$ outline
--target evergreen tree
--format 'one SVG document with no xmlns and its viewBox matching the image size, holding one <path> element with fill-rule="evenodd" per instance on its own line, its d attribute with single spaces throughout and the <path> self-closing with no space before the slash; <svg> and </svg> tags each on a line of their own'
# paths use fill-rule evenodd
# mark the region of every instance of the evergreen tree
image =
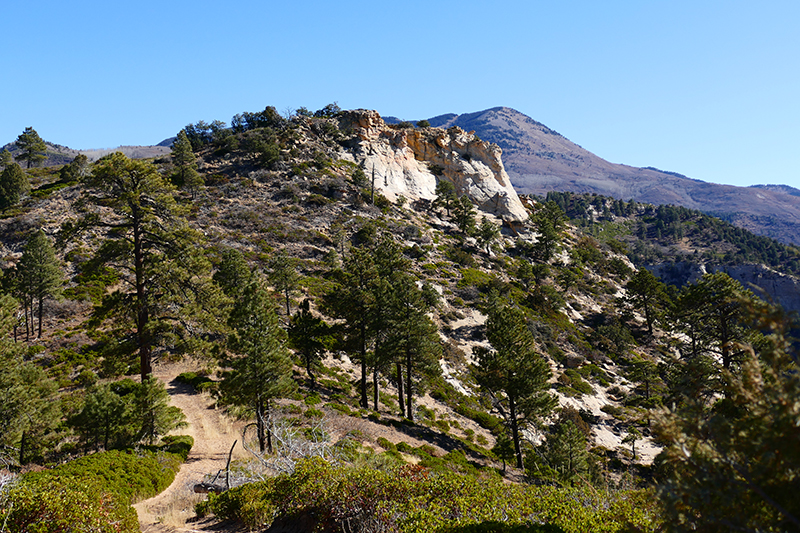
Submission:
<svg viewBox="0 0 800 533">
<path fill-rule="evenodd" d="M 560 418 L 549 430 L 545 440 L 543 453 L 558 480 L 566 484 L 573 484 L 586 476 L 589 468 L 585 434 L 579 429 L 572 420 Z"/>
<path fill-rule="evenodd" d="M 17 159 L 22 160 L 27 162 L 27 168 L 31 168 L 32 165 L 36 166 L 40 162 L 46 159 L 46 144 L 32 127 L 27 127 L 18 137 L 15 142 L 20 154 Z"/>
<path fill-rule="evenodd" d="M 457 200 L 457 197 L 453 183 L 443 179 L 438 179 L 435 190 L 436 197 L 432 205 L 436 209 L 443 207 L 449 218 L 451 209 Z"/>
<path fill-rule="evenodd" d="M 538 418 L 546 415 L 555 407 L 556 399 L 548 393 L 548 380 L 552 374 L 546 361 L 534 351 L 534 342 L 521 310 L 507 305 L 500 305 L 491 310 L 486 324 L 487 337 L 493 349 L 479 349 L 477 365 L 473 368 L 476 379 L 483 389 L 492 395 L 511 433 L 517 468 L 523 468 L 523 459 L 521 445 L 521 431 L 528 425 L 534 423 Z"/>
<path fill-rule="evenodd" d="M 269 280 L 277 292 L 283 295 L 285 303 L 286 313 L 287 318 L 291 316 L 290 308 L 291 296 L 297 289 L 299 281 L 299 277 L 296 267 L 296 260 L 288 256 L 285 251 L 281 251 L 270 260 L 268 266 L 269 270 L 268 275 Z"/>
<path fill-rule="evenodd" d="M 31 189 L 27 175 L 17 163 L 10 163 L 0 174 L 0 209 L 4 210 L 18 203 L 22 197 Z"/>
<path fill-rule="evenodd" d="M 229 340 L 229 347 L 236 356 L 230 358 L 227 365 L 231 370 L 225 372 L 221 386 L 222 397 L 226 403 L 244 407 L 255 415 L 258 440 L 260 451 L 272 453 L 272 441 L 268 426 L 271 404 L 274 399 L 284 397 L 294 390 L 295 385 L 291 378 L 291 357 L 286 345 L 286 332 L 280 327 L 277 315 L 272 308 L 270 295 L 257 276 L 253 276 L 230 315 L 230 324 L 233 330 Z"/>
<path fill-rule="evenodd" d="M 666 529 L 673 532 L 762 531 L 800 531 L 800 499 L 796 496 L 800 474 L 800 370 L 797 365 L 800 358 L 790 332 L 796 325 L 786 318 L 783 312 L 755 299 L 745 297 L 739 300 L 743 320 L 756 330 L 769 333 L 756 345 L 744 344 L 737 371 L 722 370 L 720 379 L 724 397 L 687 396 L 684 404 L 661 410 L 657 417 L 656 435 L 666 446 L 655 462 L 660 468 L 658 498 L 664 508 Z"/>
<path fill-rule="evenodd" d="M 44 371 L 31 362 L 23 359 L 21 352 L 9 338 L 9 331 L 16 317 L 17 302 L 7 294 L 0 294 L 0 390 L 3 396 L 0 402 L 0 455 L 7 464 L 26 464 L 34 455 L 37 437 L 55 425 L 60 418 L 57 403 L 52 401 L 52 396 L 56 390 L 56 384 L 46 376 Z"/>
<path fill-rule="evenodd" d="M 13 156 L 8 149 L 3 149 L 0 153 L 0 166 L 4 169 L 9 166 L 14 162 Z"/>
<path fill-rule="evenodd" d="M 93 173 L 86 177 L 88 202 L 104 207 L 102 211 L 90 211 L 80 222 L 64 224 L 63 234 L 70 235 L 88 227 L 99 227 L 107 230 L 107 237 L 87 267 L 87 271 L 109 265 L 117 269 L 122 281 L 120 288 L 105 298 L 103 304 L 95 310 L 95 320 L 100 322 L 113 318 L 120 339 L 129 341 L 119 343 L 121 349 L 128 352 L 138 352 L 142 382 L 151 374 L 154 349 L 162 342 L 173 350 L 190 350 L 198 342 L 204 321 L 213 321 L 215 315 L 209 312 L 216 295 L 206 276 L 210 267 L 201 253 L 202 236 L 187 225 L 182 207 L 175 202 L 174 189 L 150 162 L 131 160 L 119 152 L 102 158 L 95 166 Z M 186 333 L 186 324 L 194 325 L 193 336 Z M 133 334 L 129 335 L 129 323 L 126 319 L 133 320 Z"/>
<path fill-rule="evenodd" d="M 536 211 L 530 215 L 530 219 L 537 234 L 537 240 L 533 247 L 534 257 L 541 262 L 545 263 L 550 261 L 560 248 L 560 244 L 562 239 L 562 234 L 566 224 L 566 216 L 563 210 L 554 201 L 550 201 L 543 204 L 539 205 Z"/>
<path fill-rule="evenodd" d="M 653 335 L 653 326 L 655 322 L 669 306 L 669 299 L 665 285 L 651 272 L 644 268 L 640 268 L 632 277 L 626 285 L 627 294 L 624 300 L 625 304 L 631 308 L 638 310 L 644 313 L 649 335 Z"/>
<path fill-rule="evenodd" d="M 425 378 L 432 378 L 441 374 L 439 359 L 442 349 L 437 329 L 427 314 L 435 304 L 437 299 L 435 292 L 427 285 L 420 290 L 411 274 L 400 272 L 391 278 L 390 308 L 387 346 L 395 356 L 399 365 L 405 366 L 405 382 L 403 387 L 405 395 L 405 416 L 412 421 L 414 420 L 413 404 L 414 384 Z M 398 383 L 402 385 L 402 380 L 398 371 Z"/>
<path fill-rule="evenodd" d="M 288 328 L 288 334 L 289 346 L 298 351 L 300 354 L 309 377 L 312 383 L 312 388 L 316 388 L 317 384 L 313 369 L 321 364 L 322 356 L 327 348 L 330 327 L 322 319 L 313 315 L 310 310 L 309 300 L 304 300 L 297 312 L 293 315 Z"/>
<path fill-rule="evenodd" d="M 162 436 L 173 430 L 186 426 L 186 418 L 182 411 L 177 407 L 169 405 L 170 398 L 163 383 L 153 375 L 150 375 L 137 386 L 133 405 L 134 416 L 140 428 L 137 434 L 137 441 L 153 444 Z"/>
<path fill-rule="evenodd" d="M 454 202 L 452 207 L 453 213 L 453 218 L 457 226 L 464 235 L 471 235 L 475 228 L 475 222 L 476 210 L 471 200 L 465 195 L 463 195 Z"/>
<path fill-rule="evenodd" d="M 222 252 L 222 259 L 217 270 L 213 275 L 213 279 L 220 287 L 226 295 L 234 299 L 238 298 L 251 279 L 253 274 L 250 269 L 242 253 L 237 249 L 228 249 Z"/>
<path fill-rule="evenodd" d="M 67 183 L 85 178 L 88 175 L 90 166 L 87 155 L 79 154 L 68 164 L 63 166 L 60 172 L 60 181 Z"/>
<path fill-rule="evenodd" d="M 378 275 L 375 265 L 373 253 L 366 247 L 353 247 L 343 262 L 343 267 L 334 271 L 331 276 L 335 281 L 335 288 L 326 294 L 324 301 L 328 314 L 343 321 L 339 328 L 344 347 L 361 366 L 360 391 L 360 404 L 363 409 L 368 409 L 367 381 L 368 365 L 368 351 L 373 338 L 373 327 L 374 321 L 373 312 L 374 283 Z"/>
<path fill-rule="evenodd" d="M 31 314 L 33 314 L 33 302 L 38 303 L 38 337 L 42 336 L 43 301 L 47 298 L 55 298 L 60 296 L 64 278 L 63 274 L 50 241 L 41 229 L 30 237 L 23 249 L 23 253 L 17 266 L 20 291 L 31 305 Z"/>
<path fill-rule="evenodd" d="M 204 183 L 202 178 L 196 168 L 196 159 L 192 149 L 192 145 L 187 136 L 185 130 L 181 130 L 178 134 L 171 148 L 173 164 L 176 166 L 177 182 L 190 191 L 192 198 L 194 199 L 198 190 Z"/>
<path fill-rule="evenodd" d="M 485 248 L 487 255 L 491 252 L 491 247 L 494 242 L 500 238 L 500 230 L 496 224 L 484 216 L 481 221 L 481 222 L 476 231 L 476 238 L 480 246 Z"/>
<path fill-rule="evenodd" d="M 86 395 L 82 409 L 70 422 L 80 433 L 83 441 L 98 451 L 101 447 L 105 450 L 127 446 L 133 443 L 135 430 L 132 426 L 133 412 L 132 394 L 128 397 L 118 394 L 114 383 L 105 383 L 94 386 Z"/>
</svg>

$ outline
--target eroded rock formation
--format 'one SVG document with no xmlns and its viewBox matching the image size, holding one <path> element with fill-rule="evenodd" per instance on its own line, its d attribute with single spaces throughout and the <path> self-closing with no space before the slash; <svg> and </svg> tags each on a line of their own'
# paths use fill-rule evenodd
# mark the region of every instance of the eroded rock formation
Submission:
<svg viewBox="0 0 800 533">
<path fill-rule="evenodd" d="M 528 215 L 512 186 L 501 160 L 502 151 L 497 145 L 480 140 L 474 134 L 455 127 L 446 130 L 438 128 L 399 128 L 387 126 L 376 111 L 355 110 L 344 112 L 340 118 L 340 128 L 351 136 L 349 144 L 351 155 L 371 180 L 374 174 L 376 188 L 392 201 L 401 195 L 410 199 L 434 199 L 437 181 L 443 179 L 452 182 L 458 195 L 466 195 L 482 210 L 493 214 L 510 223 L 525 221 Z"/>
</svg>

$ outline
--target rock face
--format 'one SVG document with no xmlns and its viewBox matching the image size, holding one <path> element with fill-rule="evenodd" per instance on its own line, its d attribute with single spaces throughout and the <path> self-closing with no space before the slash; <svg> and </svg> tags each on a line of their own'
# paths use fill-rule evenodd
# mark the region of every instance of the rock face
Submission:
<svg viewBox="0 0 800 533">
<path fill-rule="evenodd" d="M 800 312 L 800 280 L 792 276 L 780 273 L 761 265 L 716 266 L 707 268 L 706 265 L 686 262 L 666 263 L 645 266 L 665 283 L 679 286 L 694 282 L 707 272 L 723 271 L 759 296 L 780 305 L 788 312 L 796 311 Z"/>
<path fill-rule="evenodd" d="M 495 215 L 509 223 L 525 221 L 528 215 L 514 189 L 501 161 L 502 151 L 497 145 L 480 140 L 473 134 L 455 126 L 446 130 L 438 128 L 394 128 L 387 125 L 376 111 L 355 110 L 344 112 L 340 118 L 340 128 L 351 136 L 348 146 L 352 157 L 364 170 L 369 181 L 374 174 L 376 189 L 393 201 L 400 195 L 410 199 L 434 199 L 437 181 L 442 179 L 452 182 L 458 196 L 466 194 L 482 210 Z"/>
</svg>

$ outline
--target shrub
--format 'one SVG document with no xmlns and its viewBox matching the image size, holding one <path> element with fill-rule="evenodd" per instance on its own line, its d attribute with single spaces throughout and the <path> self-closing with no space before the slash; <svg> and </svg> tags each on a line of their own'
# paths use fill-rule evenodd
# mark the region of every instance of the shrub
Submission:
<svg viewBox="0 0 800 533">
<path fill-rule="evenodd" d="M 180 465 L 180 456 L 169 453 L 145 452 L 141 455 L 123 451 L 108 451 L 87 456 L 46 471 L 24 474 L 3 497 L 0 503 L 0 519 L 10 532 L 48 533 L 69 531 L 116 532 L 130 533 L 139 531 L 136 512 L 130 507 L 131 503 L 156 495 L 170 485 Z M 191 448 L 190 437 L 175 437 L 173 442 L 167 445 L 188 454 L 187 445 Z"/>
<path fill-rule="evenodd" d="M 504 484 L 499 477 L 479 478 L 473 475 L 454 473 L 445 469 L 438 473 L 417 465 L 405 465 L 385 471 L 366 467 L 333 466 L 319 459 L 300 462 L 294 474 L 278 476 L 269 481 L 246 485 L 210 497 L 208 507 L 219 519 L 235 519 L 252 528 L 265 529 L 302 518 L 309 521 L 307 529 L 323 531 L 373 530 L 406 532 L 419 531 L 441 532 L 488 531 L 593 532 L 656 531 L 661 525 L 655 515 L 655 503 L 652 493 L 641 491 L 623 491 L 615 493 L 600 493 L 584 490 Z M 452 452 L 448 463 L 469 469 L 469 464 L 462 452 Z M 502 524 L 497 529 L 488 524 Z"/>
</svg>

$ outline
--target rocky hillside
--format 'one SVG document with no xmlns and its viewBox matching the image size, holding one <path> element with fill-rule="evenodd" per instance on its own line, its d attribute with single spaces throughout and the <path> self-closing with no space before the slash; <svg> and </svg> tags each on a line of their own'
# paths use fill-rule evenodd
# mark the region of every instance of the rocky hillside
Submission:
<svg viewBox="0 0 800 533">
<path fill-rule="evenodd" d="M 500 146 L 503 151 L 503 161 L 514 186 L 518 193 L 544 195 L 550 191 L 569 191 L 579 193 L 593 193 L 625 200 L 631 199 L 656 205 L 673 204 L 713 214 L 760 235 L 764 235 L 788 243 L 800 244 L 800 197 L 797 190 L 786 186 L 739 187 L 709 183 L 653 168 L 640 168 L 611 163 L 577 145 L 546 126 L 511 108 L 498 107 L 475 113 L 443 115 L 429 119 L 431 125 L 445 128 L 456 125 Z"/>
<path fill-rule="evenodd" d="M 361 110 L 280 117 L 268 109 L 253 118 L 253 125 L 197 141 L 194 155 L 204 186 L 181 183 L 177 161 L 165 156 L 148 163 L 182 187 L 173 194 L 194 233 L 193 243 L 207 263 L 219 270 L 228 252 L 236 250 L 256 272 L 270 272 L 278 255 L 288 257 L 297 283 L 274 298 L 284 325 L 307 299 L 312 315 L 332 325 L 341 324 L 327 305 L 345 259 L 360 249 L 377 254 L 381 242 L 396 246 L 409 266 L 411 285 L 430 287 L 439 302 L 429 312 L 442 353 L 434 369 L 414 383 L 414 415 L 398 416 L 403 392 L 390 366 L 374 371 L 381 390 L 375 405 L 359 402 L 359 353 L 343 343 L 329 345 L 315 391 L 299 355 L 291 373 L 299 391 L 280 402 L 279 414 L 292 428 L 303 425 L 305 434 L 327 438 L 331 448 L 379 468 L 399 460 L 452 471 L 553 484 L 591 481 L 602 487 L 647 483 L 654 474 L 653 460 L 662 448 L 652 432 L 652 409 L 679 396 L 681 359 L 676 356 L 686 339 L 679 317 L 670 323 L 663 308 L 652 325 L 629 289 L 637 267 L 659 265 L 701 256 L 716 266 L 754 250 L 776 259 L 772 271 L 800 269 L 796 249 L 736 234 L 733 230 L 652 205 L 596 197 L 552 197 L 548 203 L 515 194 L 497 146 L 458 126 L 418 128 L 386 124 L 376 112 Z M 49 402 L 61 409 L 60 419 L 28 437 L 29 456 L 36 462 L 61 461 L 87 450 L 74 422 L 95 382 L 112 382 L 122 373 L 136 373 L 137 362 L 121 353 L 132 336 L 133 324 L 89 320 L 90 315 L 126 300 L 112 292 L 123 287 L 124 273 L 96 269 L 96 253 L 119 229 L 101 230 L 70 240 L 76 221 L 86 210 L 87 182 L 62 182 L 55 168 L 51 173 L 39 172 L 32 196 L 0 217 L 0 257 L 9 284 L 27 241 L 39 228 L 59 243 L 58 258 L 68 278 L 63 299 L 45 301 L 43 338 L 29 339 L 26 353 L 59 385 Z M 526 331 L 549 372 L 545 390 L 557 400 L 558 409 L 523 429 L 526 469 L 506 468 L 508 440 L 503 395 L 479 385 L 475 365 L 490 347 L 486 318 L 504 303 L 522 312 Z M 192 372 L 204 389 L 214 391 L 225 378 L 221 344 L 229 332 L 223 315 L 203 322 L 184 318 L 154 332 L 165 340 L 155 348 L 157 367 L 178 356 L 178 339 L 185 330 L 198 338 Z M 450 182 L 457 194 L 478 208 L 457 214 L 436 197 L 436 183 Z M 563 467 L 556 444 L 565 438 L 559 428 L 574 427 L 568 443 L 580 458 L 580 467 Z M 759 262 L 743 260 L 736 264 L 755 278 Z M 212 270 L 191 273 L 210 282 Z M 177 305 L 164 306 L 163 312 L 174 317 Z M 96 216 L 109 218 L 107 201 Z M 174 286 L 163 285 L 163 292 L 181 294 Z M 187 292 L 169 303 L 196 297 Z M 320 418 L 332 424 L 319 433 Z M 559 207 L 573 219 L 566 224 Z M 242 462 L 238 473 L 253 468 Z"/>
</svg>

